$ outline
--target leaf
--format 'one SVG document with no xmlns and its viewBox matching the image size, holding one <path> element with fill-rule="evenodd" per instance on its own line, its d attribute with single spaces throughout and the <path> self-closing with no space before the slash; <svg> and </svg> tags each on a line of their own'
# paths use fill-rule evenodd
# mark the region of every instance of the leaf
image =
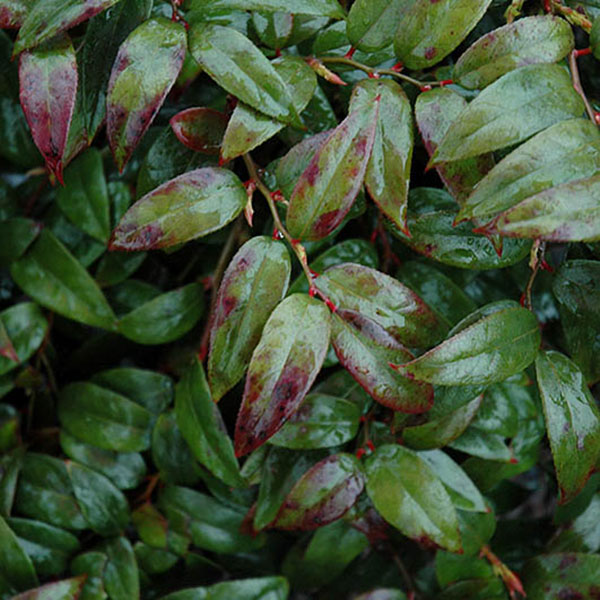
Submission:
<svg viewBox="0 0 600 600">
<path fill-rule="evenodd" d="M 536 371 L 541 399 L 560 492 L 560 502 L 565 503 L 578 494 L 595 468 L 600 456 L 600 413 L 580 371 L 566 356 L 554 351 L 550 351 L 539 354 L 536 360 Z"/>
<path fill-rule="evenodd" d="M 0 28 L 4 29 L 9 28 L 13 28 L 17 29 L 21 27 L 25 18 L 33 5 L 35 0 L 4 0 L 0 8 Z"/>
<path fill-rule="evenodd" d="M 486 227 L 486 231 L 513 237 L 532 238 L 555 242 L 588 241 L 600 240 L 600 210 L 597 199 L 600 188 L 600 174 L 591 177 L 562 184 L 528 197 L 515 206 L 502 213 Z"/>
<path fill-rule="evenodd" d="M 370 195 L 385 215 L 400 228 L 406 229 L 406 212 L 413 144 L 413 130 L 411 106 L 401 86 L 390 80 L 365 79 L 355 86 L 350 106 L 350 111 L 368 111 L 369 106 L 379 98 L 379 109 L 375 137 L 365 176 L 365 183 Z"/>
<path fill-rule="evenodd" d="M 107 477 L 83 465 L 69 461 L 66 461 L 66 467 L 73 486 L 73 490 L 82 512 L 92 530 L 105 537 L 120 534 L 125 528 L 129 521 L 129 507 L 125 497 Z"/>
<path fill-rule="evenodd" d="M 197 460 L 216 476 L 230 486 L 239 487 L 244 483 L 239 472 L 239 466 L 235 457 L 231 441 L 227 434 L 220 412 L 212 400 L 210 392 L 201 363 L 194 359 L 194 363 L 187 368 L 177 388 L 175 408 L 178 426 Z"/>
<path fill-rule="evenodd" d="M 588 598 L 592 600 L 598 589 L 598 581 L 597 574 L 600 569 L 600 557 L 596 554 L 570 553 L 558 553 L 538 555 L 526 564 L 524 570 L 524 587 L 530 600 L 544 600 L 550 597 L 562 598 L 584 599 Z"/>
<path fill-rule="evenodd" d="M 108 560 L 105 565 L 103 574 L 104 586 L 108 595 L 111 600 L 139 600 L 140 594 L 139 575 L 134 552 L 128 539 L 122 536 L 113 539 L 104 543 L 102 548 L 106 554 Z"/>
<path fill-rule="evenodd" d="M 204 309 L 204 302 L 201 284 L 192 283 L 177 289 L 167 292 L 140 306 L 121 318 L 118 323 L 119 332 L 126 337 L 140 344 L 163 344 L 176 340 L 192 329 L 199 319 Z"/>
<path fill-rule="evenodd" d="M 44 0 L 33 5 L 24 20 L 15 43 L 13 54 L 17 54 L 32 47 L 36 46 L 62 32 L 79 24 L 115 4 L 119 0 Z"/>
<path fill-rule="evenodd" d="M 332 132 L 312 158 L 308 166 L 298 180 L 290 198 L 286 221 L 287 228 L 294 238 L 311 241 L 325 237 L 339 225 L 350 209 L 362 185 L 374 141 L 380 101 L 374 101 L 369 109 L 351 112 Z"/>
<path fill-rule="evenodd" d="M 374 269 L 357 264 L 347 263 L 329 268 L 315 280 L 316 287 L 329 298 L 339 308 L 354 311 L 373 321 L 399 342 L 407 347 L 426 347 L 436 342 L 445 334 L 446 328 L 422 300 L 407 287 L 391 277 Z"/>
<path fill-rule="evenodd" d="M 295 18 L 293 14 L 286 12 L 275 12 L 267 13 L 253 12 L 252 17 L 252 24 L 262 44 L 274 49 L 280 49 L 289 45 L 288 41 L 292 33 Z"/>
<path fill-rule="evenodd" d="M 397 27 L 394 48 L 397 58 L 407 67 L 414 70 L 427 68 L 441 61 L 458 46 L 481 19 L 490 5 L 490 0 L 441 0 L 433 3 L 428 0 L 417 0 L 405 9 Z"/>
<path fill-rule="evenodd" d="M 12 600 L 44 600 L 52 598 L 59 598 L 62 600 L 78 600 L 81 591 L 86 580 L 85 575 L 46 584 L 40 587 L 24 592 L 13 597 Z"/>
<path fill-rule="evenodd" d="M 290 7 L 288 0 L 192 0 L 192 8 L 209 9 L 210 11 L 229 10 L 252 10 L 269 12 L 288 11 Z M 298 0 L 294 5 L 294 12 L 300 14 L 306 14 L 321 15 L 339 19 L 343 19 L 345 16 L 344 11 L 336 0 Z"/>
<path fill-rule="evenodd" d="M 107 134 L 111 150 L 118 168 L 122 172 L 134 149 L 154 119 L 181 70 L 187 46 L 185 29 L 182 25 L 161 17 L 145 21 L 134 30 L 121 45 L 112 68 L 107 93 Z M 145 76 L 151 71 L 152 77 Z"/>
<path fill-rule="evenodd" d="M 393 410 L 409 413 L 419 413 L 429 410 L 433 403 L 433 388 L 429 385 L 408 380 L 389 367 L 389 364 L 412 359 L 413 355 L 393 337 L 376 323 L 352 310 L 340 309 L 332 317 L 332 344 L 340 362 L 371 397 L 381 404 Z"/>
<path fill-rule="evenodd" d="M 134 29 L 149 17 L 153 0 L 120 0 L 111 9 L 97 15 L 91 19 L 86 29 L 79 56 L 80 76 L 80 87 L 83 110 L 84 125 L 90 140 L 94 138 L 106 117 L 106 95 L 111 69 L 121 44 Z"/>
<path fill-rule="evenodd" d="M 239 457 L 252 451 L 276 433 L 296 410 L 313 383 L 321 368 L 328 348 L 331 323 L 328 311 L 324 304 L 303 294 L 294 294 L 281 302 L 273 312 L 266 323 L 259 343 L 253 353 L 248 371 L 242 403 L 237 419 L 234 440 L 235 454 Z"/>
<path fill-rule="evenodd" d="M 42 226 L 38 223 L 30 219 L 19 217 L 15 217 L 0 221 L 0 264 L 7 267 L 12 261 L 19 259 L 40 233 Z"/>
<path fill-rule="evenodd" d="M 99 286 L 104 287 L 114 286 L 126 280 L 138 270 L 147 257 L 147 254 L 143 252 L 137 252 L 133 254 L 126 254 L 106 253 L 101 258 L 96 269 L 95 278 Z"/>
<path fill-rule="evenodd" d="M 406 600 L 406 596 L 401 590 L 397 589 L 388 589 L 380 588 L 364 594 L 357 596 L 355 600 Z"/>
<path fill-rule="evenodd" d="M 289 254 L 284 245 L 265 236 L 257 236 L 245 243 L 235 255 L 226 270 L 217 294 L 215 306 L 211 318 L 208 376 L 213 399 L 217 401 L 241 379 L 250 361 L 252 353 L 259 341 L 264 325 L 272 312 L 285 295 L 291 270 Z"/>
<path fill-rule="evenodd" d="M 284 124 L 274 120 L 248 106 L 238 103 L 231 116 L 224 135 L 221 151 L 221 161 L 227 161 L 250 151 L 266 141 L 284 128 Z M 315 72 L 303 60 L 297 57 L 286 56 L 276 60 L 272 64 L 275 70 L 279 74 L 287 89 L 295 110 L 299 114 L 303 111 L 314 94 L 317 84 Z"/>
<path fill-rule="evenodd" d="M 253 108 L 286 124 L 302 125 L 287 87 L 273 66 L 254 44 L 246 37 L 234 29 L 213 24 L 199 24 L 190 29 L 189 43 L 192 55 L 208 74 L 225 90 Z"/>
<path fill-rule="evenodd" d="M 25 551 L 21 546 L 15 534 L 10 528 L 4 519 L 0 516 L 0 594 L 13 593 L 32 586 L 36 586 L 38 582 L 36 574 L 32 563 Z"/>
<path fill-rule="evenodd" d="M 61 422 L 68 431 L 83 441 L 103 449 L 121 452 L 133 452 L 145 450 L 150 447 L 150 435 L 153 422 L 153 415 L 136 403 L 121 395 L 92 383 L 77 382 L 68 384 L 61 392 L 58 408 L 58 414 Z"/>
<path fill-rule="evenodd" d="M 205 597 L 211 600 L 229 600 L 233 598 L 237 600 L 287 600 L 289 591 L 289 585 L 285 578 L 272 576 L 231 581 L 226 581 L 207 587 L 201 587 L 185 589 L 162 597 L 162 600 L 200 600 Z"/>
<path fill-rule="evenodd" d="M 18 478 L 22 467 L 24 450 L 21 446 L 10 452 L 4 452 L 0 459 L 0 516 L 5 517 L 10 516 L 11 511 L 14 501 L 17 485 Z"/>
<path fill-rule="evenodd" d="M 332 522 L 340 518 L 353 506 L 364 487 L 364 480 L 358 461 L 353 455 L 341 453 L 327 457 L 315 465 L 301 477 L 288 494 L 279 511 L 273 526 L 280 529 L 293 530 L 311 530 Z"/>
<path fill-rule="evenodd" d="M 560 303 L 571 312 L 576 313 L 585 318 L 589 324 L 600 328 L 600 262 L 589 260 L 568 260 L 563 263 L 557 271 L 554 277 L 552 287 L 555 296 Z"/>
<path fill-rule="evenodd" d="M 303 401 L 299 408 L 276 434 L 270 439 L 270 443 L 276 446 L 293 449 L 308 449 L 325 448 L 339 446 L 354 438 L 358 430 L 360 414 L 358 407 L 353 402 L 340 398 L 323 394 L 308 394 Z"/>
<path fill-rule="evenodd" d="M 181 143 L 192 150 L 206 154 L 218 154 L 227 125 L 228 119 L 224 113 L 208 108 L 197 107 L 185 109 L 173 116 L 169 122 L 173 131 Z"/>
<path fill-rule="evenodd" d="M 69 39 L 65 37 L 49 45 L 21 55 L 19 65 L 20 101 L 35 143 L 45 160 L 48 170 L 62 182 L 63 156 L 75 104 L 78 79 L 77 66 L 75 52 Z"/>
<path fill-rule="evenodd" d="M 27 253 L 21 259 L 11 264 L 11 274 L 16 283 L 39 304 L 68 318 L 90 325 L 112 330 L 116 328 L 116 317 L 96 283 L 79 263 L 48 229 L 44 229 Z"/>
<path fill-rule="evenodd" d="M 415 118 L 428 155 L 431 156 L 436 150 L 452 123 L 456 122 L 467 106 L 466 100 L 461 96 L 448 88 L 440 87 L 418 95 L 415 105 Z M 435 166 L 437 172 L 447 189 L 461 206 L 477 184 L 494 165 L 494 160 L 492 154 L 481 154 L 481 155 L 454 161 L 449 163 L 442 163 Z"/>
<path fill-rule="evenodd" d="M 63 213 L 80 229 L 102 242 L 106 243 L 110 235 L 110 209 L 108 193 L 100 152 L 96 148 L 91 148 L 76 159 L 66 170 L 64 187 L 60 188 L 57 193 L 57 201 Z"/>
<path fill-rule="evenodd" d="M 526 17 L 492 31 L 481 37 L 460 56 L 453 69 L 453 80 L 463 87 L 470 89 L 483 88 L 511 70 L 530 64 L 543 63 L 555 63 L 566 57 L 574 47 L 574 39 L 572 30 L 568 22 L 558 16 L 546 15 Z"/>
<path fill-rule="evenodd" d="M 584 108 L 581 99 L 573 88 L 569 75 L 561 66 L 550 64 L 527 65 L 508 73 L 483 90 L 465 109 L 449 128 L 431 159 L 430 164 L 435 165 L 439 163 L 471 157 L 521 142 L 536 133 L 560 121 L 581 116 Z"/>
<path fill-rule="evenodd" d="M 457 515 L 451 499 L 442 482 L 431 468 L 418 454 L 399 445 L 385 445 L 380 447 L 365 461 L 367 492 L 377 510 L 387 522 L 407 536 L 421 542 L 456 552 L 461 551 L 461 540 Z"/>
<path fill-rule="evenodd" d="M 141 198 L 127 211 L 114 231 L 109 248 L 113 250 L 145 250 L 169 247 L 207 234 L 222 228 L 234 219 L 243 209 L 247 201 L 246 190 L 238 177 L 229 170 L 218 168 L 201 168 L 183 174 L 161 185 Z"/>
<path fill-rule="evenodd" d="M 532 363 L 538 351 L 541 339 L 539 327 L 535 315 L 515 302 L 506 300 L 483 307 L 459 323 L 444 342 L 409 363 L 397 367 L 400 372 L 407 377 L 442 385 L 453 385 L 488 384 L 501 381 L 512 375 L 521 371 Z"/>
<path fill-rule="evenodd" d="M 367 52 L 372 52 L 386 47 L 392 42 L 403 13 L 410 4 L 404 0 L 357 0 L 352 5 L 346 21 L 346 29 L 348 38 L 352 46 Z"/>
</svg>

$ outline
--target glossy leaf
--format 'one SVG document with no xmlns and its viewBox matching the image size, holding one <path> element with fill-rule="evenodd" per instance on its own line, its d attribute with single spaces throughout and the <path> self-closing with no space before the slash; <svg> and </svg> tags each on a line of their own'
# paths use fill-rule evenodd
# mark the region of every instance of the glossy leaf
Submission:
<svg viewBox="0 0 600 600">
<path fill-rule="evenodd" d="M 330 135 L 312 158 L 308 166 L 298 180 L 291 195 L 286 221 L 290 234 L 295 238 L 302 240 L 318 240 L 328 235 L 339 225 L 350 209 L 361 187 L 374 142 L 380 101 L 376 99 L 367 110 L 359 110 L 350 113 Z"/>
<path fill-rule="evenodd" d="M 365 79 L 355 86 L 349 110 L 367 111 L 369 106 L 379 98 L 379 109 L 375 137 L 365 176 L 365 183 L 370 195 L 385 215 L 400 228 L 406 229 L 406 211 L 413 144 L 413 135 L 412 112 L 409 101 L 400 85 L 390 80 Z"/>
<path fill-rule="evenodd" d="M 207 587 L 191 588 L 172 593 L 162 598 L 162 600 L 198 600 L 210 598 L 210 600 L 228 600 L 232 598 L 239 600 L 286 600 L 289 592 L 289 585 L 285 578 L 273 576 L 233 581 L 226 581 Z"/>
<path fill-rule="evenodd" d="M 428 0 L 417 0 L 405 9 L 398 24 L 394 44 L 395 54 L 402 63 L 411 69 L 424 69 L 438 63 L 457 47 L 483 16 L 490 4 L 490 0 L 441 0 L 433 3 Z"/>
<path fill-rule="evenodd" d="M 483 88 L 511 70 L 530 64 L 559 62 L 574 48 L 574 39 L 572 30 L 566 20 L 556 16 L 547 15 L 526 17 L 492 31 L 481 37 L 460 56 L 453 69 L 453 79 L 461 86 L 470 89 Z"/>
<path fill-rule="evenodd" d="M 381 588 L 358 596 L 355 600 L 406 600 L 406 596 L 401 590 L 397 589 L 385 589 Z"/>
<path fill-rule="evenodd" d="M 129 277 L 135 273 L 145 260 L 147 256 L 145 252 L 138 252 L 131 254 L 125 254 L 107 253 L 102 256 L 100 260 L 95 274 L 95 278 L 99 286 L 104 287 L 113 286 L 129 279 Z"/>
<path fill-rule="evenodd" d="M 289 281 L 291 267 L 289 255 L 284 245 L 265 236 L 257 236 L 245 243 L 232 259 L 223 277 L 217 296 L 211 323 L 210 348 L 208 366 L 208 376 L 213 399 L 217 401 L 240 380 L 250 361 L 251 355 L 259 341 L 263 327 L 272 312 L 285 295 Z"/>
<path fill-rule="evenodd" d="M 560 303 L 571 312 L 585 317 L 587 321 L 600 328 L 600 263 L 590 260 L 570 260 L 563 263 L 557 271 L 553 281 L 553 292 Z"/>
<path fill-rule="evenodd" d="M 68 318 L 90 325 L 114 331 L 116 318 L 101 291 L 88 273 L 48 229 L 44 229 L 27 253 L 20 259 L 11 265 L 11 275 L 18 285 L 38 303 Z"/>
<path fill-rule="evenodd" d="M 562 503 L 569 501 L 579 492 L 595 468 L 600 456 L 600 413 L 580 371 L 568 358 L 558 352 L 551 351 L 538 354 L 536 361 L 536 371 L 550 445 L 552 452 Z"/>
<path fill-rule="evenodd" d="M 10 528 L 4 519 L 0 516 L 0 593 L 13 593 L 29 587 L 37 585 L 38 581 L 33 565 L 26 553 L 19 543 L 16 535 Z"/>
<path fill-rule="evenodd" d="M 407 536 L 425 543 L 457 552 L 461 550 L 461 540 L 456 512 L 451 499 L 442 482 L 428 464 L 417 454 L 399 445 L 385 445 L 378 448 L 374 454 L 370 456 L 366 463 L 366 490 L 375 507 L 385 520 Z"/>
<path fill-rule="evenodd" d="M 315 280 L 315 285 L 339 308 L 354 311 L 373 321 L 399 342 L 407 347 L 426 347 L 436 342 L 445 334 L 446 328 L 424 302 L 407 287 L 391 277 L 374 269 L 353 263 L 345 263 L 328 269 Z"/>
<path fill-rule="evenodd" d="M 236 217 L 243 209 L 247 201 L 246 191 L 242 183 L 231 171 L 218 168 L 201 168 L 185 173 L 161 185 L 137 201 L 126 213 L 113 233 L 109 249 L 118 250 L 145 250 L 169 247 L 207 234 L 222 228 Z"/>
<path fill-rule="evenodd" d="M 41 230 L 40 224 L 30 219 L 16 217 L 0 221 L 0 265 L 7 266 L 11 262 L 21 257 L 26 250 L 37 237 Z"/>
<path fill-rule="evenodd" d="M 204 303 L 201 286 L 196 282 L 180 288 L 167 292 L 140 306 L 121 318 L 118 323 L 118 331 L 126 337 L 140 344 L 163 344 L 176 340 L 186 333 L 196 324 L 204 309 Z"/>
<path fill-rule="evenodd" d="M 210 108 L 197 107 L 184 110 L 173 116 L 170 120 L 171 127 L 180 142 L 194 151 L 209 154 L 218 154 L 227 125 L 228 120 L 225 114 Z"/>
<path fill-rule="evenodd" d="M 284 82 L 273 66 L 251 41 L 233 28 L 213 24 L 192 26 L 190 33 L 190 50 L 194 58 L 203 68 L 220 86 L 246 104 L 259 111 L 286 124 L 301 125 L 294 103 Z"/>
<path fill-rule="evenodd" d="M 154 119 L 181 69 L 186 50 L 186 32 L 182 25 L 163 18 L 146 20 L 130 34 L 120 47 L 113 66 L 107 90 L 107 133 L 111 150 L 118 168 L 122 171 L 137 144 Z M 145 77 L 150 69 L 153 77 Z"/>
<path fill-rule="evenodd" d="M 231 441 L 227 434 L 220 412 L 212 400 L 210 390 L 207 383 L 201 363 L 196 360 L 188 367 L 177 387 L 175 409 L 177 417 L 177 422 L 181 431 L 196 459 L 212 473 L 228 485 L 238 487 L 243 483 L 239 473 L 239 467 L 235 457 Z"/>
<path fill-rule="evenodd" d="M 409 5 L 405 0 L 357 0 L 352 5 L 346 21 L 346 30 L 349 41 L 355 47 L 366 52 L 370 52 L 382 49 L 392 42 L 403 13 Z"/>
<path fill-rule="evenodd" d="M 64 186 L 58 190 L 57 201 L 62 211 L 76 226 L 101 242 L 106 243 L 110 235 L 110 205 L 100 151 L 90 148 L 73 162 L 66 170 L 64 180 Z"/>
<path fill-rule="evenodd" d="M 59 417 L 64 427 L 73 435 L 85 442 L 106 450 L 125 452 L 133 452 L 145 450 L 150 446 L 150 435 L 153 419 L 151 413 L 126 397 L 94 384 L 81 382 L 68 384 L 62 391 L 58 408 Z"/>
<path fill-rule="evenodd" d="M 115 4 L 118 0 L 46 0 L 34 4 L 24 19 L 16 41 L 14 51 L 14 55 L 35 46 L 84 21 Z"/>
<path fill-rule="evenodd" d="M 273 12 L 269 13 L 259 12 L 253 12 L 252 17 L 252 24 L 262 44 L 274 49 L 280 49 L 289 45 L 288 42 L 292 33 L 295 18 L 293 14 L 286 12 Z"/>
<path fill-rule="evenodd" d="M 19 67 L 20 101 L 35 143 L 44 158 L 49 171 L 62 181 L 63 157 L 67 141 L 67 137 L 75 104 L 78 76 L 75 52 L 69 38 L 64 38 L 52 44 L 21 55 Z"/>
<path fill-rule="evenodd" d="M 21 447 L 9 452 L 4 452 L 0 460 L 0 516 L 5 517 L 10 516 L 11 511 L 14 501 L 17 485 L 18 477 L 22 466 L 24 451 Z"/>
<path fill-rule="evenodd" d="M 454 331 L 459 330 L 442 343 L 413 361 L 397 367 L 399 371 L 407 377 L 442 385 L 450 385 L 487 384 L 501 381 L 529 366 L 535 358 L 540 344 L 540 331 L 535 315 L 511 301 L 504 301 L 480 309 L 459 323 Z"/>
<path fill-rule="evenodd" d="M 107 561 L 105 565 L 103 574 L 104 586 L 111 600 L 139 600 L 140 594 L 139 575 L 136 561 L 132 546 L 127 538 L 122 536 L 111 539 L 103 544 L 102 549 L 106 553 Z"/>
<path fill-rule="evenodd" d="M 78 600 L 81 591 L 85 582 L 85 575 L 46 584 L 40 587 L 26 591 L 13 597 L 12 600 L 49 600 L 53 598 L 59 598 L 62 600 Z"/>
<path fill-rule="evenodd" d="M 371 320 L 352 310 L 340 309 L 332 317 L 332 343 L 339 361 L 371 397 L 381 404 L 391 409 L 408 413 L 420 413 L 430 409 L 433 402 L 433 387 L 421 382 L 410 381 L 392 369 L 389 364 L 412 359 L 413 355 L 383 328 Z"/>
<path fill-rule="evenodd" d="M 223 138 L 221 153 L 221 160 L 227 161 L 250 151 L 266 141 L 284 128 L 284 124 L 271 118 L 264 114 L 244 104 L 238 104 L 232 114 Z M 314 71 L 302 60 L 296 57 L 284 57 L 272 62 L 275 71 L 279 74 L 287 89 L 295 110 L 299 114 L 304 110 L 315 92 L 317 83 Z"/>
<path fill-rule="evenodd" d="M 192 6 L 196 7 L 209 9 L 215 11 L 227 9 L 230 10 L 252 10 L 269 12 L 284 11 L 284 12 L 290 8 L 287 0 L 193 0 Z M 321 15 L 336 18 L 344 18 L 345 15 L 337 0 L 299 0 L 294 6 L 294 12 L 301 14 L 308 14 Z"/>
<path fill-rule="evenodd" d="M 432 164 L 466 158 L 515 144 L 560 121 L 581 116 L 584 108 L 581 99 L 573 88 L 569 75 L 561 66 L 549 64 L 539 64 L 522 67 L 506 74 L 482 91 L 461 114 L 459 119 L 452 124 L 441 141 L 430 162 Z"/>
<path fill-rule="evenodd" d="M 358 461 L 352 454 L 336 454 L 326 458 L 315 465 L 301 477 L 288 494 L 280 510 L 274 523 L 274 527 L 281 529 L 294 530 L 311 530 L 327 524 L 338 519 L 353 506 L 364 487 L 364 480 Z"/>
</svg>

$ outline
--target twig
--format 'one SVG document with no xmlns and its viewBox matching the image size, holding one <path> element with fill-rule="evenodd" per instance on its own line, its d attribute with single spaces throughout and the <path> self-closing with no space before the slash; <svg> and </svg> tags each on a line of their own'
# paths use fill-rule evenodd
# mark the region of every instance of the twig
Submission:
<svg viewBox="0 0 600 600">
<path fill-rule="evenodd" d="M 593 123 L 598 127 L 598 123 L 596 119 L 596 114 L 589 101 L 582 87 L 577 64 L 577 57 L 582 54 L 577 50 L 573 50 L 569 55 L 569 65 L 574 89 L 581 97 L 584 103 L 587 114 Z"/>
<path fill-rule="evenodd" d="M 581 27 L 588 35 L 591 31 L 592 23 L 585 15 L 570 7 L 563 5 L 559 0 L 549 0 L 552 12 L 558 13 L 565 17 L 566 20 L 573 25 Z"/>
</svg>

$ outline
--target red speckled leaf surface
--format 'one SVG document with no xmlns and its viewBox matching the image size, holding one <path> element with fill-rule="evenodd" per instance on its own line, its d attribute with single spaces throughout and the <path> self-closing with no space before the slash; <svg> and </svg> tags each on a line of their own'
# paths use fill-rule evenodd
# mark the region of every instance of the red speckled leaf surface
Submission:
<svg viewBox="0 0 600 600">
<path fill-rule="evenodd" d="M 171 128 L 181 143 L 193 150 L 206 154 L 218 154 L 228 120 L 227 116 L 223 113 L 210 108 L 200 107 L 194 107 L 179 112 L 170 119 Z"/>
</svg>

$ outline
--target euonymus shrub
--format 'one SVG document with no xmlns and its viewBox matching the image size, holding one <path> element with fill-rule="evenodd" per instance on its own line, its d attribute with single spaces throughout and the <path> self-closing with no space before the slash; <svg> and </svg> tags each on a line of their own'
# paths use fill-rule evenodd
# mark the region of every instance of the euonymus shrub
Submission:
<svg viewBox="0 0 600 600">
<path fill-rule="evenodd" d="M 599 90 L 597 6 L 589 2 L 457 0 L 171 0 L 0 0 L 0 157 L 0 300 L 0 598 L 89 600 L 480 599 L 592 599 L 600 597 L 599 415 L 593 387 L 600 379 L 600 140 L 594 94 Z"/>
</svg>

